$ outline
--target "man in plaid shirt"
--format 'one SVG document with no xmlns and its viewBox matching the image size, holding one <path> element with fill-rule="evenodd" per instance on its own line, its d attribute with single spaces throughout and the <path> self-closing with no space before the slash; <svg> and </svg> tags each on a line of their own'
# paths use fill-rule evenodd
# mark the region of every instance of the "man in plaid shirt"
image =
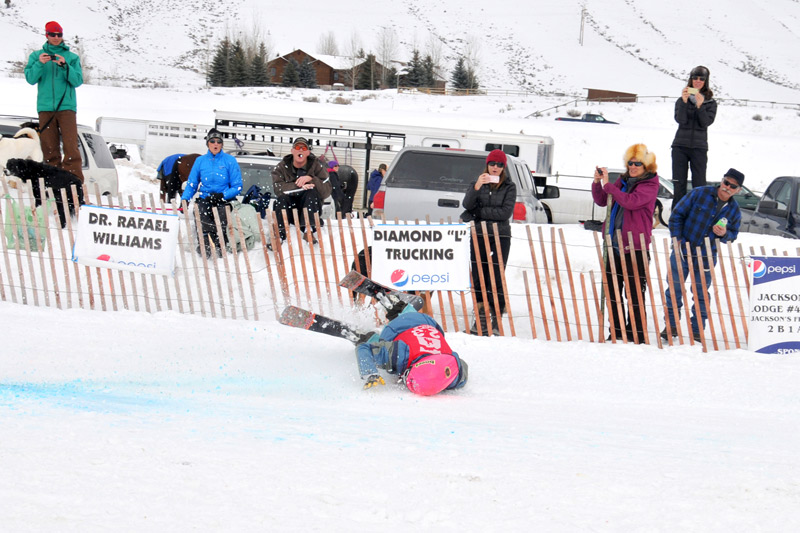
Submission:
<svg viewBox="0 0 800 533">
<path fill-rule="evenodd" d="M 711 270 L 717 263 L 717 242 L 733 242 L 738 235 L 741 219 L 739 207 L 733 196 L 739 192 L 744 180 L 745 175 L 732 167 L 724 176 L 719 186 L 705 186 L 694 189 L 677 204 L 669 219 L 670 236 L 678 239 L 679 249 L 673 248 L 670 258 L 670 274 L 675 294 L 676 308 L 672 307 L 672 292 L 669 288 L 670 278 L 667 279 L 668 288 L 665 294 L 667 303 L 666 318 L 669 327 L 661 331 L 661 337 L 666 341 L 670 333 L 674 338 L 678 335 L 676 325 L 676 314 L 679 320 L 684 298 L 685 282 L 690 271 L 689 262 L 686 256 L 686 243 L 690 243 L 693 275 L 697 286 L 697 295 L 703 329 L 706 325 L 708 293 L 702 290 L 701 273 L 704 278 L 706 289 L 711 285 Z M 691 325 L 694 340 L 701 342 L 701 335 L 694 307 L 692 307 Z M 705 241 L 706 237 L 710 240 L 711 258 L 707 256 Z M 677 268 L 680 259 L 681 269 Z M 699 246 L 700 254 L 696 253 Z"/>
</svg>

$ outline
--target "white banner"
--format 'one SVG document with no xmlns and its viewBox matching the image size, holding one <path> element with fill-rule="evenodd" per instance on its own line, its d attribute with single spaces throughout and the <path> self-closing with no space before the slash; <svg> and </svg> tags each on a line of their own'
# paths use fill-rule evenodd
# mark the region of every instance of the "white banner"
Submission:
<svg viewBox="0 0 800 533">
<path fill-rule="evenodd" d="M 750 350 L 762 353 L 788 354 L 800 352 L 800 289 L 796 278 L 800 273 L 800 257 L 775 257 L 753 256 L 751 266 L 750 317 L 748 346 Z"/>
<path fill-rule="evenodd" d="M 468 290 L 470 286 L 470 228 L 465 224 L 416 225 L 380 224 L 373 227 L 372 262 L 372 277 L 376 282 L 402 291 L 427 290 Z"/>
<path fill-rule="evenodd" d="M 85 265 L 169 276 L 173 275 L 175 263 L 175 254 L 179 230 L 179 219 L 177 215 L 155 214 L 136 211 L 86 205 L 81 207 L 72 260 Z"/>
</svg>

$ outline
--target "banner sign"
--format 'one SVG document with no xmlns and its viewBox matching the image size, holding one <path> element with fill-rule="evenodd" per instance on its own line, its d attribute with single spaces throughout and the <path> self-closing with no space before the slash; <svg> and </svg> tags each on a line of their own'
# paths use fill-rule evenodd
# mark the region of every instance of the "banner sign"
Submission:
<svg viewBox="0 0 800 533">
<path fill-rule="evenodd" d="M 779 354 L 800 353 L 800 286 L 796 278 L 800 273 L 800 258 L 783 256 L 779 257 L 753 256 L 751 266 L 750 314 L 749 327 L 749 349 L 761 353 L 774 353 Z"/>
<path fill-rule="evenodd" d="M 372 260 L 372 277 L 376 282 L 402 291 L 429 290 L 468 290 L 470 286 L 470 230 L 467 224 L 415 225 L 389 224 L 378 224 L 373 229 Z"/>
<path fill-rule="evenodd" d="M 87 205 L 81 207 L 72 258 L 74 262 L 90 266 L 169 276 L 173 275 L 179 228 L 179 219 L 177 215 L 157 214 Z"/>
</svg>

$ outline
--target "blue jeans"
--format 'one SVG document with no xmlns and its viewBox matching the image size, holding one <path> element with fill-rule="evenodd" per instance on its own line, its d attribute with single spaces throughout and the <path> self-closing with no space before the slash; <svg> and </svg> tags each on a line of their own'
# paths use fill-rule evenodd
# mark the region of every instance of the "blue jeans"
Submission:
<svg viewBox="0 0 800 533">
<path fill-rule="evenodd" d="M 670 256 L 670 273 L 675 293 L 677 316 L 679 320 L 684 299 L 684 291 L 691 292 L 691 286 L 686 287 L 685 282 L 689 274 L 689 266 L 684 254 L 678 253 L 681 262 L 682 276 L 679 272 L 675 249 Z M 703 257 L 692 256 L 693 269 L 698 301 L 703 328 L 704 328 L 708 317 L 708 292 L 703 290 L 702 281 L 700 277 L 701 272 L 705 279 L 705 285 L 707 289 L 711 287 L 711 270 L 703 268 Z M 665 293 L 666 301 L 666 318 L 669 322 L 672 331 L 676 332 L 676 324 L 675 311 L 672 307 L 672 296 L 669 287 L 669 278 L 667 278 L 667 289 Z M 691 322 L 693 334 L 699 334 L 695 307 L 692 305 Z M 716 256 L 714 256 L 712 268 L 716 263 Z"/>
</svg>

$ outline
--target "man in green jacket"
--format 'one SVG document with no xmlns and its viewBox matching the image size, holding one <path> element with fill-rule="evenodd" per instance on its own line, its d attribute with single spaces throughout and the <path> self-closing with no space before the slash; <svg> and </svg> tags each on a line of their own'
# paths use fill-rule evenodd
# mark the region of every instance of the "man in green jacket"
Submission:
<svg viewBox="0 0 800 533">
<path fill-rule="evenodd" d="M 75 88 L 84 83 L 79 56 L 71 51 L 64 42 L 62 27 L 54 20 L 45 25 L 47 41 L 40 50 L 31 53 L 24 71 L 27 82 L 32 85 L 38 84 L 37 108 L 40 126 L 40 140 L 45 162 L 73 173 L 83 182 L 82 165 L 79 146 L 76 117 L 77 105 Z M 64 153 L 62 158 L 60 146 L 63 142 Z"/>
</svg>

